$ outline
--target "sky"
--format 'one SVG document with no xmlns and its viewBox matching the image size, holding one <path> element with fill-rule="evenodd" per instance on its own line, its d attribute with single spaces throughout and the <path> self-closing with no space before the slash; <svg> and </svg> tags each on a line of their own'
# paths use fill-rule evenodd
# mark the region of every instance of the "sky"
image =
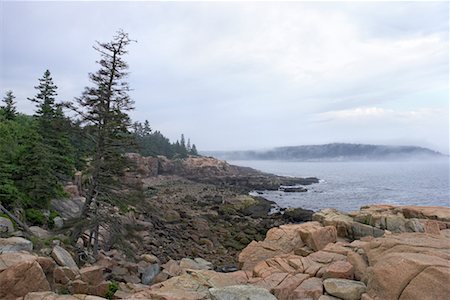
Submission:
<svg viewBox="0 0 450 300">
<path fill-rule="evenodd" d="M 97 71 L 98 54 L 92 47 L 96 41 L 109 42 L 118 29 L 122 29 L 138 42 L 130 45 L 126 60 L 130 67 L 128 80 L 133 91 L 129 92 L 136 105 L 130 117 L 139 121 L 149 120 L 153 129 L 160 131 L 174 141 L 183 133 L 200 151 L 265 149 L 273 147 L 341 142 L 423 146 L 449 154 L 449 2 L 30 2 L 0 1 L 0 94 L 13 89 L 19 112 L 33 114 L 35 107 L 28 99 L 37 93 L 34 89 L 45 70 L 49 69 L 58 88 L 58 101 L 69 101 L 80 95 L 85 86 L 90 85 L 88 73 Z"/>
</svg>

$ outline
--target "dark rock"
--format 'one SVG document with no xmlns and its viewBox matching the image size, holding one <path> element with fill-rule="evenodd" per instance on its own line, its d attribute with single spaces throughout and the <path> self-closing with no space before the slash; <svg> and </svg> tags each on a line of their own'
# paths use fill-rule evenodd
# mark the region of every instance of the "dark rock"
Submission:
<svg viewBox="0 0 450 300">
<path fill-rule="evenodd" d="M 300 222 L 311 221 L 314 211 L 300 208 L 289 208 L 291 209 L 286 209 L 283 214 L 283 219 L 289 222 Z"/>
</svg>

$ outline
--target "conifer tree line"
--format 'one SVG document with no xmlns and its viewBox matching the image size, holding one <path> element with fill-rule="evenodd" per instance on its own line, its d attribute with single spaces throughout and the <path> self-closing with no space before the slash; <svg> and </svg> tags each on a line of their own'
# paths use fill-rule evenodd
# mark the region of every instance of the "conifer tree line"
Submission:
<svg viewBox="0 0 450 300">
<path fill-rule="evenodd" d="M 126 78 L 128 66 L 124 59 L 128 46 L 132 41 L 127 34 L 120 30 L 111 42 L 97 43 L 94 47 L 100 57 L 97 71 L 89 74 L 90 84 L 73 102 L 63 102 L 58 99 L 58 88 L 53 79 L 50 71 L 46 70 L 37 83 L 35 96 L 27 99 L 36 106 L 33 116 L 17 112 L 16 99 L 12 91 L 7 91 L 0 106 L 0 208 L 11 211 L 22 220 L 26 220 L 30 224 L 51 226 L 51 218 L 42 214 L 41 209 L 49 209 L 51 200 L 65 197 L 63 184 L 71 180 L 76 171 L 81 171 L 87 179 L 82 193 L 86 198 L 79 224 L 72 233 L 73 240 L 78 239 L 83 231 L 90 229 L 92 241 L 98 241 L 98 228 L 104 217 L 100 213 L 103 203 L 113 203 L 122 197 L 120 176 L 128 164 L 123 153 L 128 152 L 137 152 L 145 156 L 164 155 L 171 158 L 184 158 L 190 155 L 198 155 L 196 146 L 185 140 L 182 134 L 180 141 L 172 143 L 161 132 L 152 130 L 148 121 L 132 123 L 128 114 L 133 108 L 134 103 L 128 94 L 129 88 Z M 66 114 L 71 110 L 70 117 Z"/>
</svg>

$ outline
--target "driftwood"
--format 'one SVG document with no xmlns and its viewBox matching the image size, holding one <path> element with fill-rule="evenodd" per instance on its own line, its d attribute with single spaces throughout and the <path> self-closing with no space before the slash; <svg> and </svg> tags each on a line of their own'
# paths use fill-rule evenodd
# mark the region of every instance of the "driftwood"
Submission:
<svg viewBox="0 0 450 300">
<path fill-rule="evenodd" d="M 0 211 L 4 213 L 9 217 L 18 225 L 27 233 L 32 236 L 33 234 L 30 230 L 28 226 L 17 218 L 15 215 L 10 212 L 0 203 Z"/>
</svg>

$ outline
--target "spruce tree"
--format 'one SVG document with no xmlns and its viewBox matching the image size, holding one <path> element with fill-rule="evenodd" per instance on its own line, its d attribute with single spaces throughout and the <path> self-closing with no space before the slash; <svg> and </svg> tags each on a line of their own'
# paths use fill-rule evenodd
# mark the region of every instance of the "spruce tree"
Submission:
<svg viewBox="0 0 450 300">
<path fill-rule="evenodd" d="M 35 113 L 35 117 L 38 123 L 38 131 L 42 137 L 42 141 L 48 148 L 49 153 L 51 157 L 52 165 L 52 171 L 55 176 L 62 179 L 72 175 L 74 168 L 74 150 L 70 143 L 69 131 L 70 129 L 69 121 L 64 115 L 61 104 L 56 103 L 57 87 L 54 83 L 49 70 L 45 70 L 43 77 L 39 81 L 39 85 L 34 88 L 38 90 L 37 96 L 28 99 L 36 104 L 37 109 Z"/>
<path fill-rule="evenodd" d="M 191 155 L 198 156 L 198 152 L 195 144 L 193 144 L 190 152 Z"/>
<path fill-rule="evenodd" d="M 99 71 L 90 74 L 91 87 L 86 87 L 82 95 L 75 101 L 78 106 L 73 109 L 78 112 L 83 122 L 90 126 L 90 136 L 94 143 L 91 153 L 90 172 L 90 178 L 86 194 L 86 200 L 81 213 L 82 220 L 90 216 L 93 227 L 93 236 L 98 238 L 98 217 L 99 208 L 103 202 L 110 202 L 121 196 L 117 191 L 120 184 L 119 178 L 125 167 L 125 159 L 122 153 L 127 143 L 129 135 L 130 119 L 127 112 L 133 109 L 133 102 L 128 95 L 129 86 L 126 81 L 128 65 L 122 58 L 127 52 L 127 47 L 131 41 L 127 33 L 120 30 L 111 42 L 102 43 L 98 42 L 94 49 L 100 54 Z M 76 241 L 84 228 L 78 228 L 73 232 L 72 239 Z M 96 246 L 93 251 L 96 252 Z"/>
<path fill-rule="evenodd" d="M 7 91 L 5 96 L 2 100 L 5 104 L 6 105 L 2 106 L 3 115 L 6 120 L 13 120 L 17 114 L 15 106 L 16 102 L 14 101 L 15 97 L 13 94 L 14 93 L 10 90 L 8 91 Z"/>
</svg>

